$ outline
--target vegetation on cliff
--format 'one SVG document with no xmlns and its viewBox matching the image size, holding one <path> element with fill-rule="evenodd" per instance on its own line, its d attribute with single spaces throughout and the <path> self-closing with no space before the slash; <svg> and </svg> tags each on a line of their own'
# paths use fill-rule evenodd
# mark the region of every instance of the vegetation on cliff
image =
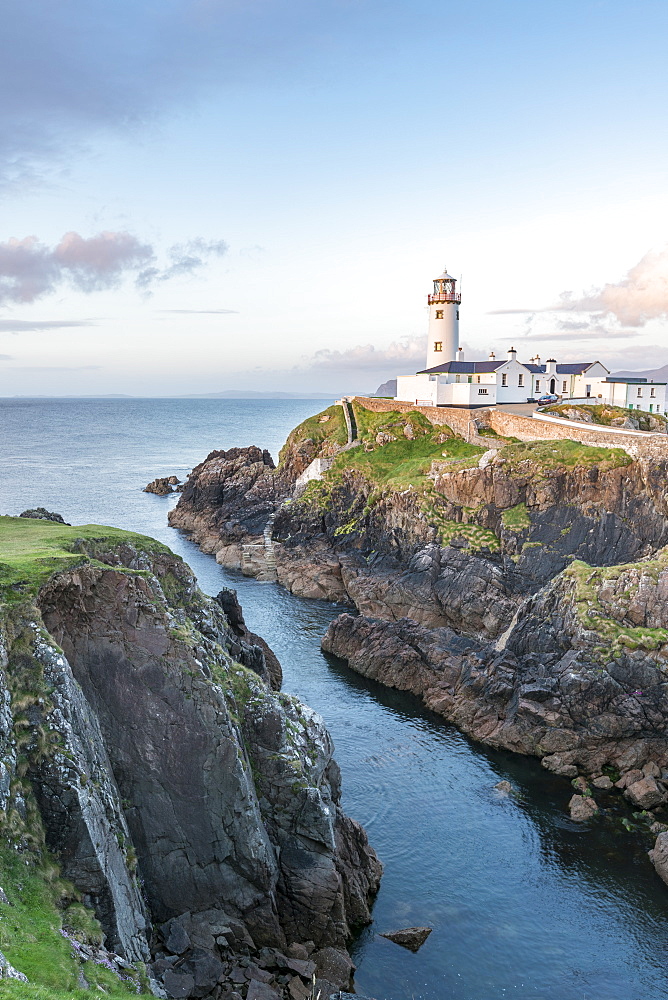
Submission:
<svg viewBox="0 0 668 1000">
<path fill-rule="evenodd" d="M 35 593 L 54 573 L 86 563 L 99 563 L 95 556 L 96 550 L 126 544 L 146 554 L 169 553 L 168 548 L 152 538 L 115 528 L 96 525 L 68 526 L 52 521 L 0 516 L 0 602 L 14 602 Z"/>
<path fill-rule="evenodd" d="M 665 431 L 667 421 L 665 417 L 658 413 L 649 413 L 643 410 L 625 408 L 608 404 L 590 404 L 560 403 L 545 407 L 542 412 L 569 419 L 582 422 L 629 429 L 637 429 L 645 431 Z"/>
</svg>

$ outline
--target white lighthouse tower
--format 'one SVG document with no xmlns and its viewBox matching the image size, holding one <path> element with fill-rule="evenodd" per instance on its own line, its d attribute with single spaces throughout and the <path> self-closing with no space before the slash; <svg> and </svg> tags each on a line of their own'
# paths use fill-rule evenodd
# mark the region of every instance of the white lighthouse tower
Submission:
<svg viewBox="0 0 668 1000">
<path fill-rule="evenodd" d="M 449 275 L 446 268 L 443 273 L 434 280 L 434 292 L 428 296 L 429 316 L 427 355 L 426 369 L 435 367 L 456 359 L 459 346 L 459 311 L 461 300 L 461 293 L 456 291 L 456 279 Z"/>
</svg>

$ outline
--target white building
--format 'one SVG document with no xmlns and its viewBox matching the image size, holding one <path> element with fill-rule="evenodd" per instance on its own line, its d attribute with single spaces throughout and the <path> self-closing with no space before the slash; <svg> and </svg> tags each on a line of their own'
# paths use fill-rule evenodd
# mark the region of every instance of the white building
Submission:
<svg viewBox="0 0 668 1000">
<path fill-rule="evenodd" d="M 465 361 L 459 343 L 459 313 L 462 295 L 456 289 L 456 280 L 445 271 L 434 280 L 434 292 L 428 296 L 429 318 L 426 368 L 416 374 L 397 376 L 397 399 L 420 405 L 457 406 L 470 408 L 506 403 L 522 403 L 535 401 L 544 394 L 554 394 L 565 400 L 596 402 L 666 414 L 666 383 L 650 382 L 643 378 L 611 376 L 609 370 L 599 361 L 560 363 L 551 358 L 542 365 L 537 355 L 526 363 L 518 361 L 516 349 L 511 348 L 506 359 L 498 361 L 492 352 L 487 361 Z"/>
</svg>

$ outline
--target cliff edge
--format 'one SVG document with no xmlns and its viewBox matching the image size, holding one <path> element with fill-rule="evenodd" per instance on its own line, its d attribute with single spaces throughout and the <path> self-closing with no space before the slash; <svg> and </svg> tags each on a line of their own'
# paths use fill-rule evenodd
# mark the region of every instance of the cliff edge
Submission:
<svg viewBox="0 0 668 1000">
<path fill-rule="evenodd" d="M 219 998 L 251 989 L 253 978 L 279 999 L 296 976 L 293 992 L 316 975 L 332 990 L 350 986 L 352 967 L 344 948 L 354 928 L 369 921 L 369 903 L 378 885 L 381 868 L 360 826 L 341 812 L 338 770 L 330 738 L 320 717 L 294 698 L 278 691 L 280 668 L 267 646 L 247 631 L 233 592 L 211 599 L 200 592 L 188 567 L 165 547 L 145 537 L 93 525 L 78 527 L 1 517 L 0 524 L 0 822 L 8 872 L 17 858 L 37 883 L 63 884 L 70 888 L 52 893 L 53 926 L 64 930 L 34 945 L 30 970 L 21 967 L 21 941 L 5 943 L 6 956 L 33 981 L 70 989 L 96 969 L 94 949 L 102 946 L 122 964 L 147 963 L 157 996 Z M 74 950 L 56 983 L 39 972 L 39 955 L 61 943 Z M 234 980 L 239 965 L 251 973 Z"/>
</svg>

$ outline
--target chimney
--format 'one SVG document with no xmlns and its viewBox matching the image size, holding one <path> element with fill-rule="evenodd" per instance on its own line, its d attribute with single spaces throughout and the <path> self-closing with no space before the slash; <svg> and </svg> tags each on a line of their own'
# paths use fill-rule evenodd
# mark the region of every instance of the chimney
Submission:
<svg viewBox="0 0 668 1000">
<path fill-rule="evenodd" d="M 460 362 L 464 360 L 464 351 L 462 347 L 460 346 L 457 351 L 457 352 L 456 360 Z"/>
<path fill-rule="evenodd" d="M 546 363 L 546 374 L 550 376 L 555 376 L 557 373 L 557 363 L 555 359 L 548 359 Z"/>
<path fill-rule="evenodd" d="M 540 357 L 538 353 L 534 356 L 536 357 L 533 359 L 535 364 L 540 365 Z"/>
<path fill-rule="evenodd" d="M 512 361 L 516 360 L 516 357 L 517 353 L 515 348 L 511 347 L 508 352 L 508 358 L 511 362 Z"/>
<path fill-rule="evenodd" d="M 495 360 L 495 354 L 492 350 L 489 355 L 489 356 L 488 360 L 493 361 Z"/>
</svg>

